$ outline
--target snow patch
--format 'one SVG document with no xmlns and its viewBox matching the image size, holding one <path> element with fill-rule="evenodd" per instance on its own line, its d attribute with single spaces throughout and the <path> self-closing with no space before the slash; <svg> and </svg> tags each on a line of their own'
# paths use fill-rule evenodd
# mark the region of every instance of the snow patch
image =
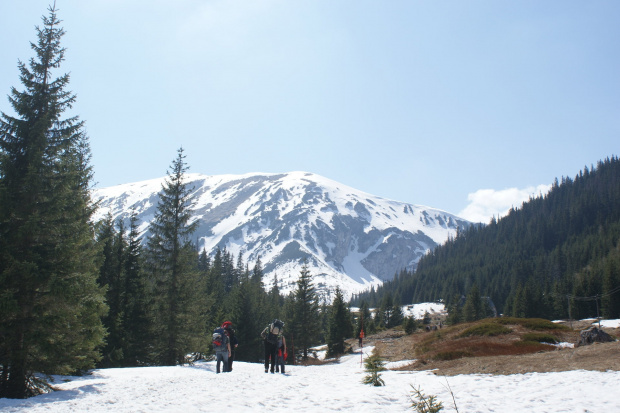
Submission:
<svg viewBox="0 0 620 413">
<path fill-rule="evenodd" d="M 518 374 L 499 376 L 481 374 L 446 377 L 436 375 L 429 371 L 382 371 L 381 376 L 386 386 L 375 387 L 361 384 L 366 374 L 362 361 L 372 352 L 367 352 L 341 357 L 338 363 L 330 363 L 320 366 L 286 366 L 287 374 L 265 374 L 262 363 L 235 362 L 231 373 L 216 374 L 215 362 L 201 362 L 191 366 L 100 369 L 81 377 L 55 376 L 58 391 L 24 400 L 14 399 L 0 399 L 0 411 L 8 413 L 53 413 L 76 412 L 105 413 L 110 412 L 204 412 L 233 410 L 237 412 L 269 411 L 273 413 L 308 412 L 411 412 L 411 385 L 420 386 L 425 394 L 434 395 L 442 402 L 447 412 L 453 411 L 451 390 L 461 412 L 505 412 L 520 413 L 561 411 L 568 412 L 584 411 L 584 405 L 592 412 L 620 411 L 620 399 L 616 396 L 620 384 L 620 371 L 576 371 Z"/>
</svg>

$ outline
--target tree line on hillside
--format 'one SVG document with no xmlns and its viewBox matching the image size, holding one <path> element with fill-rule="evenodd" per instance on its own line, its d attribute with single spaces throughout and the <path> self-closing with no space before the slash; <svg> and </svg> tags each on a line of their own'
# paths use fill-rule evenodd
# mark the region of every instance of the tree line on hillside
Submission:
<svg viewBox="0 0 620 413">
<path fill-rule="evenodd" d="M 279 293 L 277 282 L 265 291 L 260 259 L 252 266 L 220 248 L 211 255 L 198 249 L 190 240 L 197 224 L 192 214 L 192 189 L 183 182 L 187 167 L 182 148 L 178 151 L 163 185 L 154 221 L 150 224 L 148 241 L 140 239 L 135 212 L 126 224 L 109 216 L 97 223 L 91 222 L 96 208 L 91 198 L 92 172 L 89 141 L 79 117 L 63 117 L 75 101 L 75 96 L 67 90 L 69 75 L 53 76 L 65 58 L 61 40 L 64 33 L 53 5 L 40 28 L 36 28 L 37 42 L 32 44 L 35 55 L 28 64 L 18 63 L 23 91 L 12 88 L 9 100 L 16 115 L 2 113 L 0 121 L 0 397 L 24 398 L 49 390 L 50 386 L 45 377 L 52 374 L 79 374 L 93 367 L 160 365 L 174 365 L 188 362 L 188 355 L 209 355 L 211 331 L 225 320 L 233 321 L 239 341 L 238 360 L 257 361 L 262 357 L 260 331 L 273 317 L 285 320 L 287 341 L 303 358 L 308 357 L 310 347 L 321 342 L 327 342 L 330 355 L 344 351 L 344 338 L 351 335 L 353 318 L 339 290 L 331 306 L 320 302 L 312 282 L 312 276 L 304 262 L 295 290 L 286 297 Z"/>
<path fill-rule="evenodd" d="M 463 318 L 464 303 L 473 293 L 479 297 L 480 316 L 492 315 L 492 304 L 500 314 L 522 317 L 541 317 L 551 319 L 581 318 L 601 316 L 611 318 L 620 318 L 620 163 L 616 155 L 598 162 L 596 166 L 586 167 L 573 179 L 563 177 L 560 182 L 556 179 L 549 193 L 529 200 L 518 209 L 512 208 L 507 216 L 483 226 L 472 226 L 421 258 L 415 271 L 401 271 L 393 280 L 353 298 L 353 305 L 365 300 L 372 305 L 378 305 L 387 293 L 404 302 L 442 301 L 447 304 L 455 321 Z"/>
</svg>

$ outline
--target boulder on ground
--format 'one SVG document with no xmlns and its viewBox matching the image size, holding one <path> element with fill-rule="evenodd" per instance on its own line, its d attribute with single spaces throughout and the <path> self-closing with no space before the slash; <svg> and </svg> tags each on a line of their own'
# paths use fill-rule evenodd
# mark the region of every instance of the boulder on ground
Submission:
<svg viewBox="0 0 620 413">
<path fill-rule="evenodd" d="M 589 328 L 580 332 L 580 339 L 577 346 L 588 345 L 596 342 L 600 343 L 607 342 L 612 342 L 616 340 L 610 335 L 594 326 Z"/>
</svg>

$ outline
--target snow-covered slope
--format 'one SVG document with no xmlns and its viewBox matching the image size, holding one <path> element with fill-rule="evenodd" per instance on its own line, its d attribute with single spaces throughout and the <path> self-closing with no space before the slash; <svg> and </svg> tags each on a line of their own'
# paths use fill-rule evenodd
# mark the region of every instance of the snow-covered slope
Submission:
<svg viewBox="0 0 620 413">
<path fill-rule="evenodd" d="M 217 247 L 224 248 L 251 265 L 260 257 L 265 273 L 265 285 L 270 288 L 276 276 L 281 290 L 287 292 L 294 288 L 305 257 L 317 288 L 328 301 L 337 285 L 347 296 L 390 279 L 403 268 L 413 269 L 422 255 L 471 223 L 447 212 L 385 199 L 371 195 L 317 175 L 304 172 L 292 172 L 283 174 L 210 175 L 188 174 L 186 180 L 195 195 L 195 217 L 199 222 L 196 239 L 200 248 L 205 248 L 211 254 Z M 153 219 L 164 178 L 95 190 L 94 199 L 100 203 L 97 219 L 111 211 L 114 218 L 127 219 L 132 209 L 137 212 L 142 229 L 148 237 L 148 223 Z"/>
<path fill-rule="evenodd" d="M 232 373 L 216 374 L 215 361 L 201 362 L 187 366 L 99 369 L 80 377 L 57 376 L 55 385 L 59 391 L 27 399 L 0 399 L 0 411 L 8 413 L 54 413 L 77 412 L 103 413 L 114 412 L 241 412 L 300 413 L 331 412 L 414 412 L 411 406 L 412 386 L 419 388 L 428 396 L 435 396 L 444 406 L 443 412 L 470 412 L 620 412 L 620 399 L 617 395 L 620 387 L 620 371 L 572 371 L 502 375 L 478 374 L 447 377 L 432 371 L 406 371 L 388 370 L 380 373 L 385 386 L 374 387 L 361 383 L 366 374 L 362 362 L 372 351 L 372 347 L 364 347 L 364 354 L 356 353 L 342 356 L 336 363 L 314 366 L 286 366 L 287 374 L 265 374 L 261 363 L 234 362 Z M 387 363 L 387 369 L 396 369 L 408 362 Z M 561 350 L 567 358 L 573 356 L 572 349 Z"/>
</svg>

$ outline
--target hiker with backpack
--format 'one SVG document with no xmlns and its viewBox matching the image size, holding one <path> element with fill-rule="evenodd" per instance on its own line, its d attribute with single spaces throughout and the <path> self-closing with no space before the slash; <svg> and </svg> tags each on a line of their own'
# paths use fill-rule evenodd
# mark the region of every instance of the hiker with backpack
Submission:
<svg viewBox="0 0 620 413">
<path fill-rule="evenodd" d="M 213 348 L 216 354 L 216 373 L 220 374 L 220 361 L 223 365 L 222 371 L 227 373 L 228 369 L 228 363 L 231 352 L 230 341 L 225 329 L 221 327 L 217 327 L 214 331 L 212 336 L 212 340 Z"/>
<path fill-rule="evenodd" d="M 274 374 L 274 370 L 276 361 L 277 341 L 278 337 L 283 330 L 284 323 L 281 320 L 275 319 L 261 332 L 261 336 L 264 340 L 265 352 L 265 360 L 264 364 L 265 368 L 265 374 L 269 371 Z M 269 370 L 269 363 L 271 366 Z"/>
<path fill-rule="evenodd" d="M 230 349 L 230 355 L 228 361 L 227 368 L 224 370 L 227 372 L 231 372 L 233 363 L 235 356 L 235 350 L 238 345 L 238 340 L 236 336 L 235 331 L 232 327 L 232 323 L 229 321 L 225 321 L 222 325 L 229 339 Z"/>
<path fill-rule="evenodd" d="M 287 350 L 285 336 L 281 333 L 278 337 L 276 347 L 277 348 L 276 365 L 275 369 L 276 373 L 280 372 L 285 375 L 285 363 L 287 356 Z"/>
</svg>

